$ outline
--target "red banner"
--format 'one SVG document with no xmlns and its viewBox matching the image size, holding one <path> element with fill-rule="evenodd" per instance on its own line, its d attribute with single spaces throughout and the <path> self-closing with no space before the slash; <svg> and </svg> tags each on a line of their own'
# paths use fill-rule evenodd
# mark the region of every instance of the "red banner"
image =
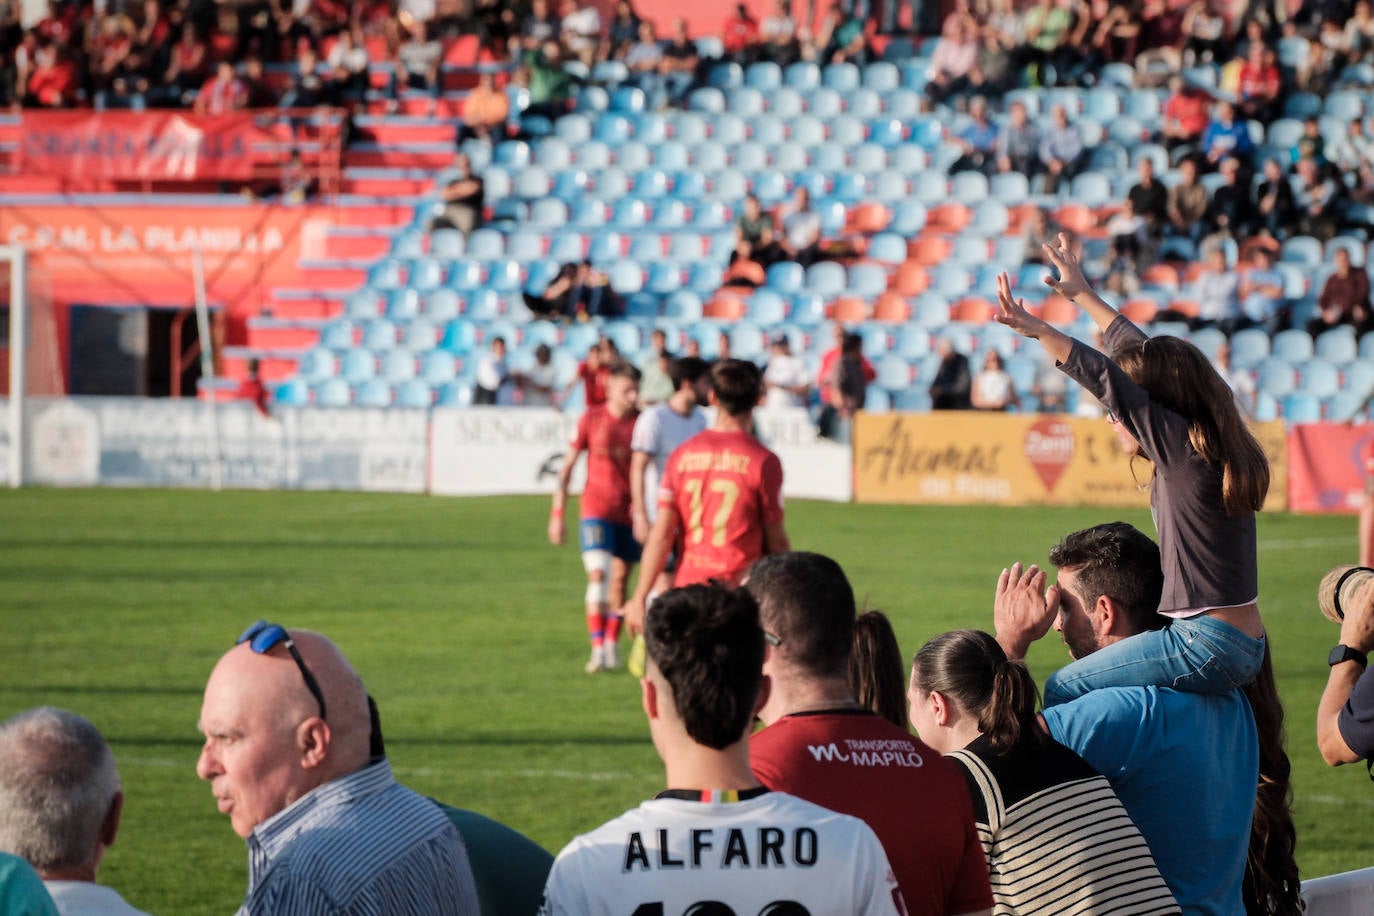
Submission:
<svg viewBox="0 0 1374 916">
<path fill-rule="evenodd" d="M 21 169 L 28 172 L 77 177 L 86 180 L 147 181 L 248 180 L 253 177 L 254 143 L 271 141 L 267 133 L 255 125 L 252 114 L 197 115 L 189 112 L 25 112 L 22 117 Z"/>
<path fill-rule="evenodd" d="M 1289 509 L 1296 512 L 1356 513 L 1363 501 L 1365 484 L 1365 461 L 1374 449 L 1374 424 L 1351 425 L 1330 423 L 1296 425 L 1290 430 L 1288 440 L 1290 497 Z"/>
</svg>

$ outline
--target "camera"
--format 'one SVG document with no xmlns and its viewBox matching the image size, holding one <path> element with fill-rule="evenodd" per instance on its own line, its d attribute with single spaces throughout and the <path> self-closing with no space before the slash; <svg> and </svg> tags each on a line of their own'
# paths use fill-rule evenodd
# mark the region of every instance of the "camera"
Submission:
<svg viewBox="0 0 1374 916">
<path fill-rule="evenodd" d="M 1318 589 L 1318 603 L 1323 614 L 1334 623 L 1340 624 L 1344 619 L 1346 611 L 1354 606 L 1358 593 L 1374 576 L 1374 569 L 1362 566 L 1342 565 L 1333 568 L 1323 576 Z"/>
</svg>

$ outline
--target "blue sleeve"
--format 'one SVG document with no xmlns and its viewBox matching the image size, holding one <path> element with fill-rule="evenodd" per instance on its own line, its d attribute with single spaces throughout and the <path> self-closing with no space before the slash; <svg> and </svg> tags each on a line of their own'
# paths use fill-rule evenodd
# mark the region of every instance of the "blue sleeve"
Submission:
<svg viewBox="0 0 1374 916">
<path fill-rule="evenodd" d="M 1139 766 L 1143 751 L 1136 745 L 1142 730 L 1140 726 L 1147 716 L 1143 691 L 1139 688 L 1101 688 L 1077 699 L 1043 710 L 1043 716 L 1054 739 L 1074 751 L 1098 772 L 1110 780 L 1125 774 L 1133 766 Z"/>
<path fill-rule="evenodd" d="M 1338 729 L 1347 746 L 1355 753 L 1364 758 L 1374 757 L 1374 668 L 1361 675 L 1338 717 Z"/>
</svg>

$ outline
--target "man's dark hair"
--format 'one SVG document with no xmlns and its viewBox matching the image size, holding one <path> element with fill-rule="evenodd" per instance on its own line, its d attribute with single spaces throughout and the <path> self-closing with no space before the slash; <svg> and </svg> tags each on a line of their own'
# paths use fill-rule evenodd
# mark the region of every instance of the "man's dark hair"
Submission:
<svg viewBox="0 0 1374 916">
<path fill-rule="evenodd" d="M 668 375 L 675 391 L 681 388 L 683 381 L 694 385 L 704 376 L 710 372 L 710 364 L 701 358 L 685 356 L 671 360 L 668 369 Z"/>
<path fill-rule="evenodd" d="M 637 383 L 641 381 L 642 374 L 639 369 L 627 361 L 618 361 L 611 369 L 610 374 L 613 377 L 627 378 Z"/>
<path fill-rule="evenodd" d="M 674 704 L 690 738 L 702 745 L 719 751 L 741 740 L 752 721 L 761 684 L 764 643 L 758 607 L 752 595 L 743 589 L 732 589 L 715 582 L 670 590 L 657 598 L 646 615 L 644 632 L 646 652 L 672 689 Z"/>
<path fill-rule="evenodd" d="M 1048 559 L 1057 569 L 1070 569 L 1076 575 L 1076 596 L 1087 606 L 1091 606 L 1103 595 L 1112 598 L 1126 615 L 1136 632 L 1160 628 L 1164 622 L 1157 612 L 1162 595 L 1163 579 L 1159 549 L 1149 537 L 1127 523 L 1113 521 L 1069 534 L 1051 549 Z"/>
<path fill-rule="evenodd" d="M 762 391 L 762 375 L 757 366 L 749 361 L 735 359 L 724 359 L 713 364 L 710 371 L 712 388 L 716 395 L 720 407 L 728 416 L 737 417 L 745 415 L 756 407 Z"/>
<path fill-rule="evenodd" d="M 763 557 L 750 568 L 744 587 L 758 600 L 764 629 L 778 637 L 788 656 L 809 674 L 819 677 L 846 677 L 852 646 L 856 614 L 856 605 L 853 591 L 841 567 L 831 558 L 811 552 L 786 552 Z"/>
</svg>

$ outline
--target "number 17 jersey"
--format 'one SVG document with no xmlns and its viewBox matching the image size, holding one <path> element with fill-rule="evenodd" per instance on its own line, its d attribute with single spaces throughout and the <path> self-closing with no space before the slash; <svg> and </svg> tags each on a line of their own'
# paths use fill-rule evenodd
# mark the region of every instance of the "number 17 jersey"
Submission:
<svg viewBox="0 0 1374 916">
<path fill-rule="evenodd" d="M 682 555 L 674 582 L 675 588 L 719 579 L 737 586 L 751 564 L 764 554 L 764 528 L 783 520 L 782 486 L 783 474 L 779 458 L 746 432 L 707 430 L 689 439 L 671 455 L 659 492 L 659 509 L 671 506 L 679 513 L 682 526 Z"/>
</svg>

